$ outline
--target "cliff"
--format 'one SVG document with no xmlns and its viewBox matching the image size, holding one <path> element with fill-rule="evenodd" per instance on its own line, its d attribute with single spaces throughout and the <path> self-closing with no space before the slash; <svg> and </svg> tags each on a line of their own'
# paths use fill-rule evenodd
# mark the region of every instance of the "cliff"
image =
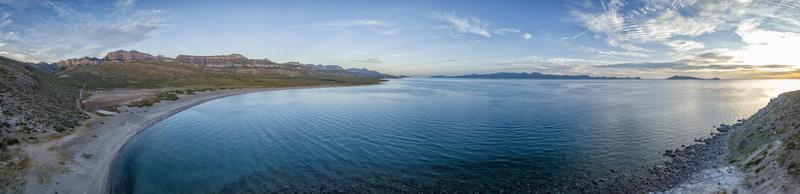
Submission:
<svg viewBox="0 0 800 194">
<path fill-rule="evenodd" d="M 123 50 L 110 52 L 102 59 L 90 57 L 67 59 L 56 62 L 57 66 L 42 66 L 42 72 L 57 73 L 65 69 L 72 69 L 82 66 L 101 66 L 105 63 L 109 62 L 120 63 L 141 63 L 167 65 L 190 65 L 201 68 L 202 71 L 213 72 L 225 72 L 243 74 L 259 74 L 285 76 L 335 76 L 369 78 L 398 78 L 398 77 L 363 68 L 352 68 L 346 69 L 337 65 L 315 65 L 296 62 L 277 63 L 266 59 L 250 59 L 240 54 L 219 55 L 207 56 L 185 55 L 180 55 L 173 59 L 160 55 L 156 56 L 134 50 L 127 51 Z"/>
<path fill-rule="evenodd" d="M 85 57 L 81 58 L 74 58 L 62 60 L 61 60 L 55 63 L 62 66 L 68 66 L 87 65 L 95 65 L 99 64 L 103 62 L 103 60 L 98 58 L 92 57 Z"/>
<path fill-rule="evenodd" d="M 175 60 L 179 62 L 190 64 L 207 65 L 236 65 L 251 64 L 250 60 L 242 55 L 238 54 L 231 54 L 229 55 L 203 56 L 181 55 L 177 56 Z"/>
<path fill-rule="evenodd" d="M 158 58 L 154 56 L 147 53 L 145 53 L 139 52 L 135 50 L 127 51 L 122 50 L 118 50 L 118 51 L 109 52 L 104 58 L 105 61 L 115 61 L 119 62 L 124 61 L 146 61 L 155 60 Z"/>
<path fill-rule="evenodd" d="M 755 193 L 800 193 L 800 90 L 782 94 L 771 100 L 769 104 L 744 121 L 734 131 L 728 146 L 730 151 L 728 160 L 737 166 L 744 172 L 745 176 L 743 186 Z"/>
</svg>

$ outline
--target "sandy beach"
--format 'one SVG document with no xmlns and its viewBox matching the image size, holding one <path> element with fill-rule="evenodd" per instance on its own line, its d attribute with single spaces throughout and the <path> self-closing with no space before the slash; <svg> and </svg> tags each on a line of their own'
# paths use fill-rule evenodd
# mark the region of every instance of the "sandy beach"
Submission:
<svg viewBox="0 0 800 194">
<path fill-rule="evenodd" d="M 30 165 L 24 177 L 25 182 L 23 189 L 25 193 L 104 193 L 108 190 L 106 184 L 109 174 L 110 166 L 119 151 L 129 139 L 142 130 L 174 114 L 191 107 L 212 100 L 229 96 L 255 92 L 305 88 L 309 87 L 300 87 L 296 88 L 270 88 L 248 89 L 234 89 L 199 92 L 194 95 L 183 94 L 178 101 L 164 101 L 149 107 L 120 107 L 118 115 L 102 117 L 95 115 L 72 133 L 63 137 L 41 143 L 25 145 L 22 149 L 30 158 Z M 85 101 L 99 100 L 96 98 L 117 98 L 120 94 L 110 95 L 104 95 L 100 94 Z M 150 93 L 148 92 L 132 91 L 133 94 Z"/>
</svg>

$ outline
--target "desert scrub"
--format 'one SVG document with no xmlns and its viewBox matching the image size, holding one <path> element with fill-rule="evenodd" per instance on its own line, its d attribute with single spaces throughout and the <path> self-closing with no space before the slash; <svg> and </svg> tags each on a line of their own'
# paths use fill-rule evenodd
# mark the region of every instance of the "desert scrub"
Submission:
<svg viewBox="0 0 800 194">
<path fill-rule="evenodd" d="M 174 101 L 179 99 L 175 91 L 171 91 L 167 92 L 164 92 L 160 93 L 156 96 L 149 97 L 142 100 L 132 102 L 127 105 L 129 107 L 146 107 L 154 105 L 155 103 L 159 103 L 161 100 L 165 100 Z"/>
<path fill-rule="evenodd" d="M 757 156 L 753 158 L 753 159 L 749 161 L 745 164 L 745 168 L 749 168 L 755 165 L 756 165 L 760 164 L 763 159 L 767 157 L 768 151 L 766 150 L 762 152 Z"/>
<path fill-rule="evenodd" d="M 792 150 L 790 149 L 794 149 L 798 147 L 797 144 L 800 143 L 800 132 L 799 132 L 792 134 L 788 139 L 786 144 L 786 148 Z"/>
<path fill-rule="evenodd" d="M 791 175 L 797 176 L 800 175 L 800 162 L 796 161 L 792 161 L 787 167 L 788 173 Z"/>
<path fill-rule="evenodd" d="M 15 145 L 20 143 L 18 139 L 11 138 L 9 139 L 5 139 L 5 145 L 10 146 Z"/>
</svg>

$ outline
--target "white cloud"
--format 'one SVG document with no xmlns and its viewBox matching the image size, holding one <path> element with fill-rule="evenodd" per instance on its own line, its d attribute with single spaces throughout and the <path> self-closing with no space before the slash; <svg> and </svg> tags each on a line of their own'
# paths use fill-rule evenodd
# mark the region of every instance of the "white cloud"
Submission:
<svg viewBox="0 0 800 194">
<path fill-rule="evenodd" d="M 520 29 L 507 27 L 508 28 L 500 28 L 492 29 L 489 21 L 476 17 L 463 17 L 459 16 L 453 11 L 448 12 L 436 11 L 429 12 L 429 17 L 448 23 L 447 29 L 450 29 L 462 34 L 469 34 L 481 36 L 488 38 L 490 38 L 494 35 L 504 36 L 507 35 L 517 35 L 523 39 L 528 40 L 532 38 L 531 34 Z M 470 42 L 482 42 L 479 40 L 470 40 Z M 454 38 L 460 38 L 460 35 L 455 35 Z"/>
<path fill-rule="evenodd" d="M 572 36 L 566 37 L 559 38 L 562 40 L 566 40 L 575 39 L 584 35 L 589 31 L 584 31 L 579 33 L 578 33 Z"/>
<path fill-rule="evenodd" d="M 644 53 L 631 51 L 623 51 L 603 50 L 595 48 L 582 46 L 578 46 L 577 49 L 579 51 L 591 53 L 609 57 L 649 57 L 649 55 Z"/>
<path fill-rule="evenodd" d="M 352 60 L 353 62 L 364 63 L 368 63 L 372 64 L 383 63 L 384 61 L 378 58 L 361 58 L 363 59 L 358 59 Z"/>
<path fill-rule="evenodd" d="M 523 33 L 523 35 L 521 36 L 524 40 L 528 40 L 532 38 L 532 35 L 529 33 Z"/>
<path fill-rule="evenodd" d="M 665 45 L 682 57 L 690 56 L 688 52 L 705 48 L 706 44 L 700 41 L 697 37 L 705 35 L 715 35 L 720 32 L 733 32 L 741 37 L 741 48 L 729 47 L 722 53 L 735 58 L 731 63 L 722 65 L 755 65 L 788 64 L 800 66 L 800 59 L 789 52 L 797 49 L 800 44 L 800 2 L 794 1 L 748 0 L 688 1 L 643 1 L 637 5 L 615 0 L 600 4 L 601 8 L 586 6 L 578 10 L 573 10 L 572 14 L 579 24 L 599 38 L 603 38 L 609 45 L 634 52 L 653 51 L 642 47 L 655 43 Z"/>
<path fill-rule="evenodd" d="M 800 59 L 795 52 L 800 48 L 800 33 L 792 32 L 780 31 L 763 29 L 758 20 L 750 19 L 742 22 L 737 28 L 736 33 L 742 38 L 742 42 L 747 45 L 740 49 L 730 51 L 728 54 L 738 58 L 746 63 L 762 65 L 775 64 L 785 64 L 800 67 Z"/>
<path fill-rule="evenodd" d="M 503 35 L 505 35 L 509 33 L 521 33 L 521 30 L 513 28 L 501 28 L 493 30 L 494 34 Z"/>
<path fill-rule="evenodd" d="M 17 59 L 31 62 L 40 61 L 53 62 L 64 58 L 91 55 L 98 55 L 109 50 L 116 49 L 131 45 L 149 37 L 149 35 L 158 30 L 167 27 L 168 14 L 162 10 L 138 10 L 131 13 L 123 13 L 115 11 L 116 6 L 110 9 L 110 13 L 118 13 L 101 17 L 95 17 L 95 13 L 73 8 L 71 4 L 53 1 L 36 1 L 38 2 L 18 6 L 10 10 L 0 10 L 2 21 L 0 27 L 0 53 Z M 30 9 L 37 9 L 37 12 L 30 12 Z M 128 8 L 133 5 L 126 5 Z"/>
<path fill-rule="evenodd" d="M 128 10 L 134 6 L 136 2 L 136 0 L 118 0 L 115 4 L 116 8 L 118 12 L 124 12 Z"/>
<path fill-rule="evenodd" d="M 488 22 L 476 17 L 458 17 L 454 11 L 448 12 L 437 11 L 433 11 L 428 15 L 432 18 L 443 21 L 448 23 L 450 28 L 462 33 L 477 35 L 485 37 L 492 37 L 492 34 L 489 29 L 490 24 Z"/>
<path fill-rule="evenodd" d="M 681 52 L 685 52 L 698 49 L 704 48 L 705 46 L 704 44 L 699 42 L 688 40 L 676 40 L 672 41 L 669 41 L 662 43 L 672 48 L 673 50 Z"/>
<path fill-rule="evenodd" d="M 347 20 L 339 20 L 322 22 L 310 24 L 293 26 L 289 28 L 300 29 L 317 31 L 330 30 L 341 30 L 353 28 L 362 28 L 366 29 L 385 35 L 393 35 L 398 33 L 404 29 L 397 24 L 392 22 L 379 20 L 369 19 L 351 19 Z"/>
<path fill-rule="evenodd" d="M 651 42 L 663 42 L 677 36 L 693 37 L 716 32 L 723 28 L 728 27 L 724 24 L 738 20 L 746 13 L 741 10 L 746 10 L 748 3 L 732 0 L 710 1 L 645 1 L 643 6 L 636 9 L 630 9 L 622 10 L 626 3 L 616 0 L 612 0 L 604 5 L 602 11 L 593 11 L 579 10 L 571 12 L 579 23 L 589 31 L 604 38 L 609 45 L 632 51 L 642 51 L 647 50 L 638 45 Z"/>
</svg>

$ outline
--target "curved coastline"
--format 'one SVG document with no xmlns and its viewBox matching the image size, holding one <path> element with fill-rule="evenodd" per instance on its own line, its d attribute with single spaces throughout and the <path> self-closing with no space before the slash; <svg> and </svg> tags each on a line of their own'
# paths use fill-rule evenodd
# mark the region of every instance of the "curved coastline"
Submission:
<svg viewBox="0 0 800 194">
<path fill-rule="evenodd" d="M 108 117 L 98 117 L 90 119 L 80 128 L 70 135 L 54 140 L 36 144 L 32 144 L 23 148 L 24 152 L 31 158 L 29 170 L 25 173 L 23 190 L 27 193 L 50 193 L 54 192 L 67 193 L 107 193 L 110 189 L 108 184 L 110 175 L 111 164 L 130 139 L 143 130 L 162 120 L 187 109 L 212 100 L 249 93 L 280 90 L 336 87 L 338 86 L 310 86 L 308 87 L 267 88 L 239 89 L 220 90 L 198 93 L 194 95 L 182 95 L 180 100 L 162 102 L 149 107 L 126 107 L 120 108 L 120 115 Z"/>
</svg>

